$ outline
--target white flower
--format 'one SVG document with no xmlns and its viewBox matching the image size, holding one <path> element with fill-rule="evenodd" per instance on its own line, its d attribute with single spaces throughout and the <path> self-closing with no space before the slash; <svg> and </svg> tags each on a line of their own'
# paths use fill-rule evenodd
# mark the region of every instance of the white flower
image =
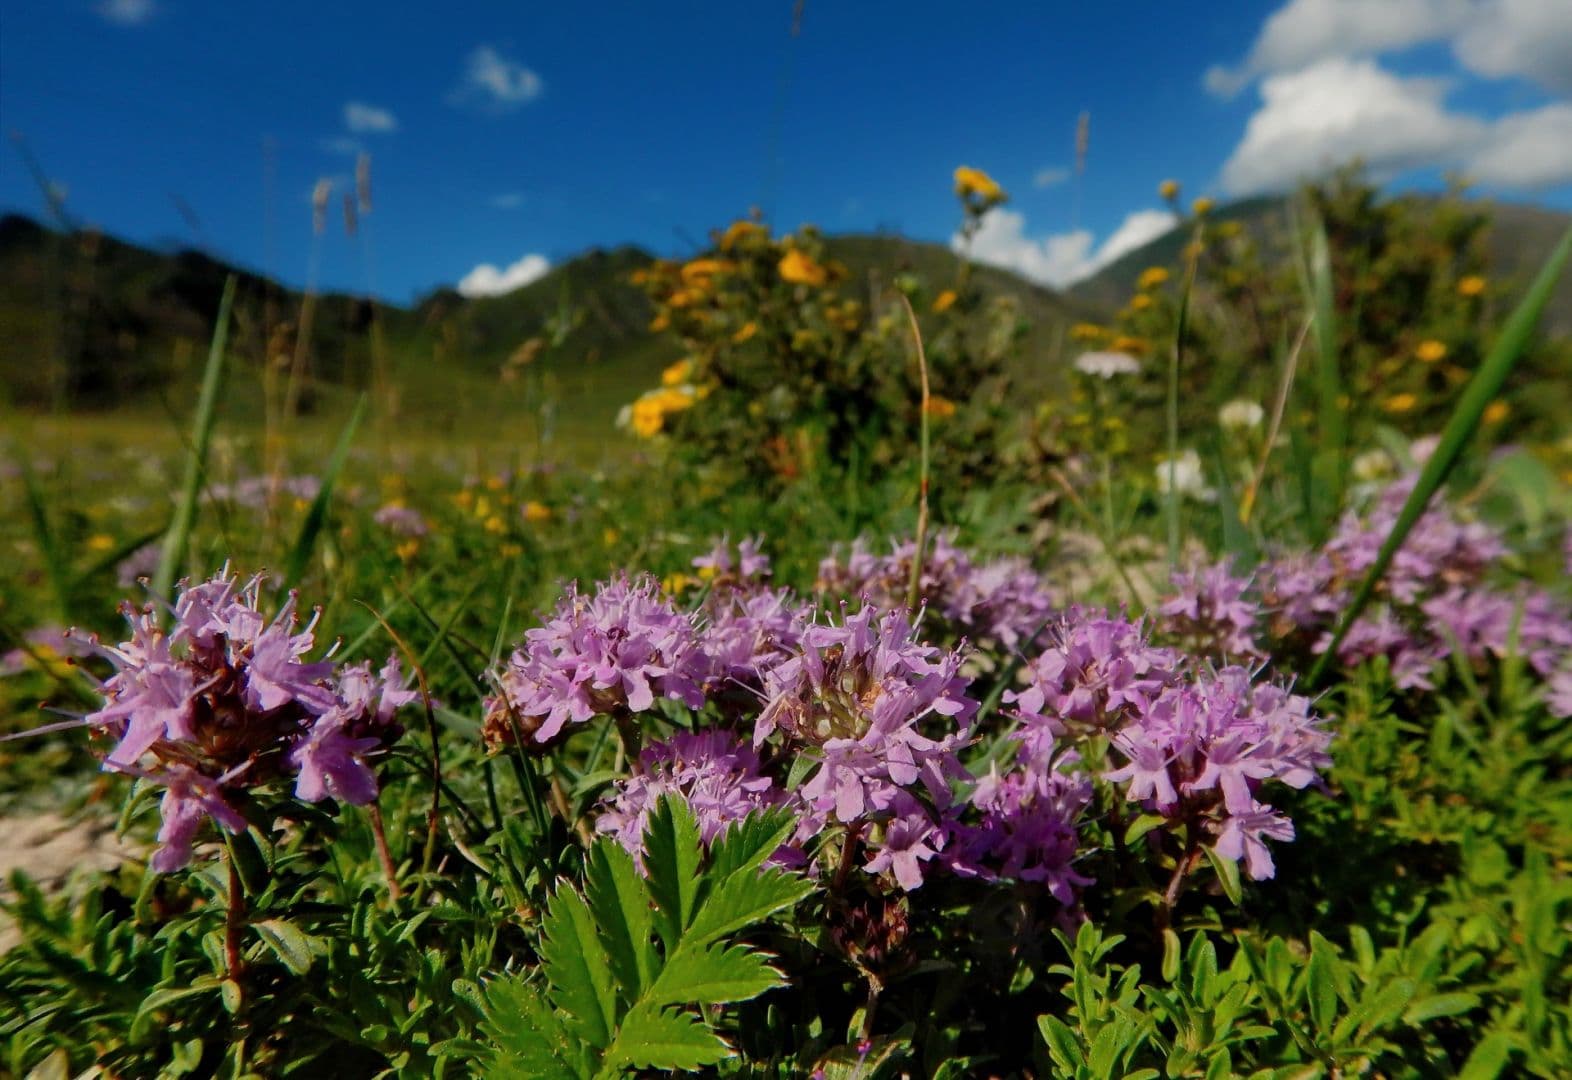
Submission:
<svg viewBox="0 0 1572 1080">
<path fill-rule="evenodd" d="M 1109 379 L 1117 375 L 1138 373 L 1140 369 L 1139 361 L 1135 357 L 1121 352 L 1102 351 L 1082 353 L 1074 362 L 1075 369 L 1086 375 Z"/>
<path fill-rule="evenodd" d="M 1258 428 L 1264 420 L 1264 409 L 1256 402 L 1244 399 L 1237 399 L 1228 402 L 1219 409 L 1218 418 L 1220 425 L 1226 430 L 1241 430 Z"/>
<path fill-rule="evenodd" d="M 1374 449 L 1359 454 L 1351 462 L 1351 474 L 1356 481 L 1367 484 L 1376 482 L 1396 474 L 1396 464 L 1390 454 L 1385 449 Z"/>
<path fill-rule="evenodd" d="M 1158 492 L 1165 495 L 1169 492 L 1171 480 L 1174 490 L 1181 495 L 1192 497 L 1200 501 L 1209 502 L 1215 500 L 1216 492 L 1206 484 L 1200 457 L 1194 449 L 1187 449 L 1180 452 L 1176 459 L 1161 458 L 1155 469 Z"/>
</svg>

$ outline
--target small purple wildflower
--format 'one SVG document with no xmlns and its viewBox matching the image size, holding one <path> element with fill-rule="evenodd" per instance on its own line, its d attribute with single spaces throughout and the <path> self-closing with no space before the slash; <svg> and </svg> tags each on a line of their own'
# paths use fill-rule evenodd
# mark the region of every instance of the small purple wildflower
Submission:
<svg viewBox="0 0 1572 1080">
<path fill-rule="evenodd" d="M 511 731 L 517 723 L 540 745 L 551 742 L 571 724 L 583 724 L 596 715 L 633 714 L 652 709 L 656 695 L 681 701 L 695 710 L 705 703 L 701 687 L 708 673 L 691 616 L 678 613 L 650 576 L 629 579 L 623 575 L 599 585 L 593 595 L 583 597 L 572 584 L 546 625 L 527 631 L 526 639 L 496 676 L 501 693 L 487 701 L 488 740 L 512 741 Z"/>
<path fill-rule="evenodd" d="M 1263 653 L 1257 641 L 1257 624 L 1261 605 L 1245 597 L 1251 585 L 1251 578 L 1234 575 L 1226 563 L 1217 563 L 1191 572 L 1174 573 L 1172 582 L 1175 592 L 1158 606 L 1159 626 L 1192 653 L 1222 660 L 1260 657 Z"/>
<path fill-rule="evenodd" d="M 429 528 L 423 516 L 416 510 L 400 502 L 390 502 L 379 508 L 373 515 L 373 522 L 394 535 L 409 538 L 421 538 L 428 534 Z"/>
</svg>

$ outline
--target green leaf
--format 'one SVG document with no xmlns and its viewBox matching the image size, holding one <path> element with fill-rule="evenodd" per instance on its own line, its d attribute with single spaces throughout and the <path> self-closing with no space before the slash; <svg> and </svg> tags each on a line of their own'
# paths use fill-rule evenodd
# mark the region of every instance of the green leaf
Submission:
<svg viewBox="0 0 1572 1080">
<path fill-rule="evenodd" d="M 1478 427 L 1486 407 L 1494 399 L 1529 344 L 1537 322 L 1553 292 L 1556 281 L 1572 253 L 1572 229 L 1566 231 L 1526 295 L 1509 318 L 1497 342 L 1465 388 L 1443 430 L 1436 449 L 1426 461 L 1416 482 L 1372 565 L 1366 573 L 1326 647 L 1311 670 L 1308 681 L 1311 686 L 1317 685 L 1347 634 L 1370 601 L 1395 556 L 1436 492 L 1441 488 Z"/>
<path fill-rule="evenodd" d="M 726 877 L 741 871 L 754 869 L 762 865 L 785 841 L 797 824 L 788 810 L 776 810 L 767 812 L 750 814 L 740 822 L 733 823 L 718 836 L 710 848 L 710 874 L 718 877 Z"/>
<path fill-rule="evenodd" d="M 731 876 L 713 890 L 689 928 L 687 940 L 694 944 L 708 943 L 792 906 L 814 890 L 812 881 L 795 872 L 772 867 L 756 872 L 744 870 Z"/>
<path fill-rule="evenodd" d="M 1038 1026 L 1055 1064 L 1062 1070 L 1073 1073 L 1075 1067 L 1084 1057 L 1079 1041 L 1071 1028 L 1058 1018 L 1048 1015 L 1038 1017 Z"/>
<path fill-rule="evenodd" d="M 285 919 L 270 919 L 256 922 L 252 925 L 264 942 L 293 974 L 302 975 L 308 971 L 313 961 L 309 937 Z"/>
<path fill-rule="evenodd" d="M 1478 1007 L 1481 1001 L 1477 994 L 1465 992 L 1453 992 L 1434 995 L 1421 999 L 1410 1004 L 1403 1014 L 1403 1023 L 1411 1025 L 1421 1024 L 1434 1019 L 1466 1013 Z"/>
<path fill-rule="evenodd" d="M 612 973 L 630 1001 L 637 999 L 652 979 L 656 961 L 652 939 L 653 925 L 649 894 L 637 873 L 632 857 L 619 844 L 603 839 L 592 847 L 587 860 L 586 895 L 608 957 Z"/>
<path fill-rule="evenodd" d="M 599 1077 L 616 1077 L 624 1068 L 692 1071 L 722 1061 L 732 1053 L 732 1048 L 691 1013 L 670 1009 L 663 1010 L 642 1004 L 627 1015 L 613 1045 L 607 1051 Z"/>
<path fill-rule="evenodd" d="M 1165 824 L 1167 819 L 1159 814 L 1144 814 L 1139 816 L 1127 826 L 1124 836 L 1124 844 L 1131 845 L 1152 830 Z"/>
<path fill-rule="evenodd" d="M 238 281 L 232 273 L 225 282 L 193 423 L 192 440 L 187 452 L 185 476 L 169 527 L 166 533 L 151 588 L 153 595 L 166 598 L 185 561 L 190 534 L 195 522 L 201 489 L 216 419 L 219 388 L 221 384 L 231 311 Z"/>
<path fill-rule="evenodd" d="M 1164 948 L 1161 969 L 1162 977 L 1169 983 L 1174 982 L 1179 972 L 1181 956 L 1181 944 L 1177 933 L 1170 928 L 1164 928 L 1163 933 L 1163 944 Z"/>
<path fill-rule="evenodd" d="M 1212 846 L 1205 846 L 1204 850 L 1208 860 L 1217 876 L 1227 898 L 1236 907 L 1242 903 L 1242 884 L 1237 863 L 1218 854 Z"/>
<path fill-rule="evenodd" d="M 1336 1018 L 1338 1002 L 1333 967 L 1339 961 L 1332 955 L 1330 943 L 1324 938 L 1312 932 L 1312 947 L 1306 974 L 1310 1013 L 1313 1021 L 1320 1032 L 1324 1034 L 1330 1033 Z"/>
<path fill-rule="evenodd" d="M 1497 1031 L 1486 1036 L 1474 1049 L 1457 1074 L 1458 1080 L 1495 1080 L 1507 1066 L 1513 1046 L 1511 1038 L 1505 1033 Z"/>
<path fill-rule="evenodd" d="M 566 1063 L 563 1056 L 571 1045 L 570 1038 L 550 1007 L 534 989 L 518 978 L 498 978 L 486 986 L 484 1001 L 485 1020 L 481 1027 L 496 1045 L 496 1052 L 483 1075 L 501 1080 L 521 1076 L 539 1077 L 543 1080 L 576 1080 L 578 1073 Z"/>
<path fill-rule="evenodd" d="M 362 393 L 333 450 L 326 467 L 322 472 L 320 487 L 302 522 L 295 543 L 287 560 L 283 580 L 283 587 L 287 588 L 297 583 L 305 572 L 317 539 L 325 524 L 335 485 L 344 464 L 367 405 L 367 396 Z"/>
<path fill-rule="evenodd" d="M 668 950 L 672 950 L 692 920 L 696 909 L 699 885 L 700 842 L 697 824 L 691 810 L 683 799 L 667 795 L 663 796 L 649 816 L 645 834 L 645 864 L 649 891 L 656 904 L 655 926 Z"/>
<path fill-rule="evenodd" d="M 682 947 L 668 961 L 644 998 L 644 1003 L 657 1006 L 688 1003 L 719 1004 L 749 1000 L 784 982 L 781 974 L 767 963 L 763 955 L 745 946 L 713 944 L 697 948 Z"/>
<path fill-rule="evenodd" d="M 594 918 L 582 897 L 570 887 L 562 886 L 551 898 L 544 923 L 540 952 L 552 1002 L 566 1014 L 565 1024 L 592 1046 L 603 1049 L 611 1043 L 616 1024 L 616 997 L 608 958 L 596 932 Z"/>
</svg>

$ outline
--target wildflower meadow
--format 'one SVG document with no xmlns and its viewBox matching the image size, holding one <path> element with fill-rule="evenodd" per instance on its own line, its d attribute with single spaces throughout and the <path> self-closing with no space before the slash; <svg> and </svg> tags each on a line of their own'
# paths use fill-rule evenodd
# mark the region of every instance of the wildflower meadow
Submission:
<svg viewBox="0 0 1572 1080">
<path fill-rule="evenodd" d="M 1179 224 L 1168 255 L 1132 269 L 1116 303 L 1044 326 L 966 247 L 1011 195 L 980 166 L 951 176 L 959 241 L 949 261 L 880 266 L 810 226 L 786 233 L 755 216 L 718 226 L 694 256 L 612 269 L 637 311 L 637 364 L 601 386 L 616 400 L 587 414 L 541 367 L 610 315 L 564 289 L 545 333 L 510 347 L 472 421 L 484 440 L 420 428 L 420 358 L 464 339 L 435 315 L 409 340 L 374 321 L 364 364 L 333 370 L 256 332 L 256 292 L 229 280 L 170 425 L 151 438 L 130 417 L 19 410 L 4 449 L 0 812 L 9 831 L 47 817 L 56 832 L 103 838 L 80 866 L 17 862 L 0 901 L 0 1074 L 19 1076 L 778 1077 L 1566 1077 L 1572 1067 L 1572 466 L 1567 340 L 1538 328 L 1572 248 L 1568 233 L 1529 282 L 1498 279 L 1482 244 L 1491 216 L 1459 191 L 1424 202 L 1383 195 L 1354 171 L 1306 187 L 1249 223 L 1163 183 Z"/>
</svg>

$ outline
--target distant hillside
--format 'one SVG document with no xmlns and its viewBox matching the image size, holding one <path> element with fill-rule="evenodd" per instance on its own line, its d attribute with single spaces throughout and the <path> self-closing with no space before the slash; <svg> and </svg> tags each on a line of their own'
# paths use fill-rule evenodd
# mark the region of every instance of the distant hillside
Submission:
<svg viewBox="0 0 1572 1080">
<path fill-rule="evenodd" d="M 1492 218 L 1486 242 L 1493 276 L 1507 284 L 1509 295 L 1525 289 L 1548 257 L 1558 239 L 1572 223 L 1572 214 L 1532 206 L 1494 202 L 1485 204 Z M 1176 228 L 1118 259 L 1068 291 L 1068 298 L 1098 309 L 1111 310 L 1125 303 L 1134 292 L 1137 276 L 1146 267 L 1156 265 L 1172 266 L 1179 262 L 1181 251 L 1188 238 L 1184 229 Z M 1279 198 L 1255 198 L 1224 205 L 1212 213 L 1216 221 L 1236 220 L 1258 237 L 1279 238 L 1287 235 L 1289 220 L 1285 202 Z M 1572 335 L 1572 273 L 1562 277 L 1546 311 L 1543 326 L 1547 333 L 1559 336 Z"/>
<path fill-rule="evenodd" d="M 130 400 L 188 392 L 197 377 L 225 279 L 231 271 L 240 275 L 231 350 L 237 369 L 259 371 L 264 363 L 289 365 L 305 301 L 300 293 L 195 251 L 155 252 L 92 231 L 60 234 L 21 216 L 0 218 L 0 370 L 6 399 L 28 406 L 112 407 Z M 584 253 L 523 288 L 495 297 L 467 298 L 448 288 L 405 308 L 342 295 L 319 296 L 314 302 L 307 368 L 312 379 L 307 399 L 365 385 L 372 367 L 373 319 L 409 410 L 458 415 L 519 409 L 529 386 L 600 423 L 653 381 L 656 370 L 679 354 L 678 341 L 649 334 L 652 306 L 629 276 L 653 257 L 640 249 L 629 247 Z M 852 271 L 848 290 L 881 288 L 900 274 L 915 273 L 937 290 L 956 276 L 959 259 L 944 246 L 879 234 L 830 237 L 829 252 Z M 1090 310 L 1004 270 L 977 266 L 973 277 L 987 295 L 1013 297 L 1030 329 L 1021 372 L 1036 384 L 1047 374 L 1042 368 L 1066 322 Z M 507 368 L 513 390 L 498 386 Z"/>
</svg>

